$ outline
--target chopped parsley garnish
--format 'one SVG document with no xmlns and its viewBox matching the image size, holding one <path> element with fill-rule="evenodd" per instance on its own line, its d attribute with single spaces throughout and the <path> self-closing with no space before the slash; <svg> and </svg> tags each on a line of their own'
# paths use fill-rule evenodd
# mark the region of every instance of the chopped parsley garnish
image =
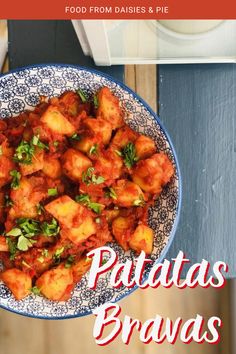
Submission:
<svg viewBox="0 0 236 354">
<path fill-rule="evenodd" d="M 76 133 L 75 133 L 69 138 L 77 141 L 80 141 L 81 140 L 81 136 Z"/>
<path fill-rule="evenodd" d="M 21 173 L 20 172 L 16 170 L 12 170 L 11 172 L 10 170 L 10 176 L 14 177 L 12 178 L 11 187 L 13 189 L 18 189 L 19 187 L 20 180 L 21 176 Z"/>
<path fill-rule="evenodd" d="M 74 255 L 70 255 L 67 259 L 65 263 L 65 268 L 69 268 L 74 264 L 75 256 Z"/>
<path fill-rule="evenodd" d="M 10 260 L 14 260 L 17 250 L 17 243 L 16 241 L 11 239 L 10 237 L 6 237 L 6 240 L 7 242 L 10 255 Z"/>
<path fill-rule="evenodd" d="M 124 163 L 127 168 L 131 168 L 138 160 L 138 156 L 137 158 L 136 153 L 135 145 L 131 142 L 129 142 L 122 150 L 122 155 L 124 162 Z"/>
<path fill-rule="evenodd" d="M 9 195 L 6 194 L 5 197 L 5 207 L 8 207 L 13 206 L 14 203 L 13 202 L 10 198 Z"/>
<path fill-rule="evenodd" d="M 99 101 L 97 96 L 95 95 L 93 98 L 94 109 L 95 108 L 96 110 L 99 106 Z"/>
<path fill-rule="evenodd" d="M 21 251 L 27 251 L 35 242 L 35 240 L 30 239 L 40 233 L 39 223 L 36 220 L 24 218 L 21 218 L 17 220 L 17 227 L 14 228 L 7 233 L 6 234 L 7 237 L 11 236 L 17 238 L 16 248 Z M 9 245 L 9 241 L 8 239 L 8 243 Z"/>
<path fill-rule="evenodd" d="M 48 249 L 43 249 L 42 252 L 42 256 L 47 257 L 48 257 L 49 251 L 48 253 Z"/>
<path fill-rule="evenodd" d="M 79 96 L 82 102 L 82 103 L 86 103 L 87 101 L 87 96 L 85 92 L 81 89 L 79 89 L 78 88 L 77 93 Z"/>
<path fill-rule="evenodd" d="M 117 199 L 117 195 L 115 191 L 112 187 L 109 187 L 108 191 L 109 195 L 109 197 L 110 197 L 115 200 Z"/>
<path fill-rule="evenodd" d="M 51 188 L 49 189 L 48 190 L 48 196 L 55 196 L 59 193 L 58 192 L 57 188 Z"/>
<path fill-rule="evenodd" d="M 82 194 L 75 197 L 76 202 L 80 203 L 86 206 L 93 211 L 98 214 L 100 214 L 102 209 L 103 205 L 95 202 L 92 202 L 89 195 L 87 194 Z"/>
<path fill-rule="evenodd" d="M 39 215 L 43 215 L 41 214 L 45 211 L 44 206 L 39 203 L 38 203 L 36 207 L 37 209 L 37 214 Z"/>
<path fill-rule="evenodd" d="M 63 253 L 65 248 L 63 247 L 59 248 L 55 251 L 55 252 L 53 256 L 54 261 L 57 265 L 60 261 L 60 258 L 62 254 Z"/>
<path fill-rule="evenodd" d="M 19 163 L 26 164 L 30 164 L 32 163 L 32 159 L 34 156 L 35 151 L 35 147 L 37 147 L 41 149 L 48 149 L 48 146 L 40 141 L 39 138 L 38 134 L 37 136 L 33 136 L 31 140 L 29 142 L 22 140 L 18 146 L 15 151 L 14 158 L 13 156 L 14 161 Z"/>
<path fill-rule="evenodd" d="M 59 232 L 60 231 L 60 227 L 55 219 L 53 218 L 51 222 L 52 223 L 44 222 L 42 224 L 41 229 L 43 234 L 50 237 L 52 236 L 56 236 Z"/>
<path fill-rule="evenodd" d="M 36 286 L 34 286 L 29 290 L 35 295 L 41 295 L 40 289 Z"/>
<path fill-rule="evenodd" d="M 145 203 L 144 199 L 142 195 L 141 196 L 140 194 L 139 199 L 135 200 L 133 203 L 134 206 L 143 206 Z"/>
<path fill-rule="evenodd" d="M 83 172 L 82 175 L 82 181 L 86 184 L 88 185 L 92 183 L 95 184 L 101 184 L 105 181 L 104 177 L 100 176 L 96 176 L 93 172 L 94 172 L 94 168 L 93 167 L 89 167 L 86 172 Z"/>
<path fill-rule="evenodd" d="M 53 143 L 54 147 L 58 147 L 59 143 L 58 141 L 54 141 Z"/>
<path fill-rule="evenodd" d="M 90 149 L 89 152 L 89 154 L 93 155 L 91 154 L 97 154 L 98 152 L 98 144 L 93 145 Z"/>
</svg>

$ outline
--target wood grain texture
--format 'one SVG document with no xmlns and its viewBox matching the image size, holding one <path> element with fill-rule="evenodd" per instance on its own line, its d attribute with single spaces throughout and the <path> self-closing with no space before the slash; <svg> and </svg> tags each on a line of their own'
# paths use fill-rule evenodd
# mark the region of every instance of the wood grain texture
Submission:
<svg viewBox="0 0 236 354">
<path fill-rule="evenodd" d="M 201 261 L 203 257 L 213 263 L 220 260 L 225 261 L 229 266 L 228 277 L 236 277 L 235 256 L 236 242 L 235 233 L 236 223 L 235 219 L 236 201 L 236 141 L 235 137 L 236 127 L 235 121 L 236 101 L 236 65 L 227 64 L 211 65 L 161 65 L 159 71 L 159 93 L 160 117 L 167 129 L 173 141 L 179 160 L 183 185 L 183 199 L 180 223 L 172 246 L 168 254 L 168 258 L 176 256 L 179 250 L 183 250 L 193 263 Z"/>
</svg>

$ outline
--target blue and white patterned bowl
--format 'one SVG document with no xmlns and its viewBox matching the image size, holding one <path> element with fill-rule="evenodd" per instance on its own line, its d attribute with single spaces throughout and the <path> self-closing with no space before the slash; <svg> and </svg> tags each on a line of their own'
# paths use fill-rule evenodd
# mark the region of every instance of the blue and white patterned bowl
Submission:
<svg viewBox="0 0 236 354">
<path fill-rule="evenodd" d="M 155 262 L 161 262 L 165 256 L 174 236 L 179 218 L 181 199 L 181 184 L 179 168 L 175 152 L 169 137 L 156 115 L 142 99 L 122 83 L 102 73 L 89 69 L 76 66 L 60 64 L 50 64 L 27 67 L 18 69 L 0 77 L 0 117 L 3 119 L 7 117 L 17 115 L 25 109 L 32 109 L 39 101 L 40 94 L 51 97 L 59 95 L 67 90 L 75 90 L 80 88 L 91 95 L 103 86 L 108 86 L 119 98 L 123 106 L 128 113 L 126 122 L 134 129 L 149 136 L 155 140 L 158 150 L 167 153 L 175 165 L 175 175 L 170 184 L 166 187 L 149 214 L 149 224 L 155 231 L 154 247 L 151 259 Z M 117 289 L 111 288 L 108 274 L 99 280 L 96 290 L 92 290 L 87 287 L 88 276 L 86 274 L 75 288 L 69 301 L 63 302 L 54 302 L 33 294 L 20 301 L 16 301 L 5 285 L 0 282 L 0 307 L 23 315 L 47 319 L 62 319 L 82 316 L 90 314 L 93 309 L 106 302 L 115 302 L 128 295 L 136 288 L 128 289 L 124 287 Z M 131 251 L 125 253 L 118 244 L 114 243 L 110 245 L 117 253 L 122 263 L 127 259 L 135 259 L 135 254 Z"/>
</svg>

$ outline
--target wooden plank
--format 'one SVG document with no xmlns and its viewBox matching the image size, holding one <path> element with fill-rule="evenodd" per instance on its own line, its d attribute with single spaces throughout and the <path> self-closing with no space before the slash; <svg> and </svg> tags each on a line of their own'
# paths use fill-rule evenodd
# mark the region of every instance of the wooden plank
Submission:
<svg viewBox="0 0 236 354">
<path fill-rule="evenodd" d="M 174 143 L 179 160 L 182 175 L 183 187 L 183 200 L 181 214 L 181 218 L 175 239 L 167 257 L 175 257 L 180 249 L 184 251 L 193 263 L 200 261 L 204 258 L 213 263 L 219 260 L 225 261 L 229 266 L 228 277 L 236 277 L 235 254 L 231 251 L 236 249 L 235 229 L 236 225 L 235 213 L 236 205 L 236 146 L 235 142 L 236 80 L 236 66 L 232 64 L 210 65 L 161 65 L 159 69 L 159 93 L 160 117 L 167 129 Z"/>
</svg>

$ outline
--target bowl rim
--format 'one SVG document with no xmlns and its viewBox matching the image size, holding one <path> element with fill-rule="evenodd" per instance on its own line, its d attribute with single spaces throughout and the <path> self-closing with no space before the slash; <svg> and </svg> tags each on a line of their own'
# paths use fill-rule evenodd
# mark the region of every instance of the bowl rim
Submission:
<svg viewBox="0 0 236 354">
<path fill-rule="evenodd" d="M 153 266 L 158 263 L 161 263 L 167 254 L 172 243 L 177 230 L 177 227 L 179 222 L 182 203 L 182 179 L 180 170 L 179 163 L 175 149 L 169 134 L 161 121 L 159 117 L 149 105 L 135 92 L 124 83 L 108 74 L 102 72 L 98 70 L 84 66 L 72 64 L 58 63 L 51 62 L 49 63 L 43 63 L 30 65 L 19 67 L 15 69 L 10 70 L 6 73 L 0 75 L 0 80 L 5 77 L 10 75 L 24 70 L 44 67 L 69 68 L 76 69 L 80 71 L 86 71 L 97 75 L 104 78 L 117 84 L 124 90 L 134 97 L 137 101 L 141 103 L 154 119 L 159 126 L 161 130 L 166 138 L 170 146 L 171 151 L 173 155 L 176 167 L 176 173 L 178 177 L 178 197 L 176 209 L 176 216 L 170 233 L 168 239 L 168 243 L 164 247 L 159 257 L 155 261 L 152 265 Z M 45 316 L 41 315 L 37 316 L 26 312 L 20 312 L 16 310 L 3 305 L 0 302 L 0 308 L 4 309 L 10 312 L 23 316 L 37 319 L 50 320 L 60 320 L 78 318 L 93 314 L 92 313 L 92 310 L 72 315 L 67 315 L 59 317 L 55 316 Z M 110 301 L 116 303 L 132 293 L 139 288 L 137 285 L 129 289 L 123 294 L 114 301 Z M 147 275 L 144 279 L 144 282 L 147 278 Z"/>
</svg>

